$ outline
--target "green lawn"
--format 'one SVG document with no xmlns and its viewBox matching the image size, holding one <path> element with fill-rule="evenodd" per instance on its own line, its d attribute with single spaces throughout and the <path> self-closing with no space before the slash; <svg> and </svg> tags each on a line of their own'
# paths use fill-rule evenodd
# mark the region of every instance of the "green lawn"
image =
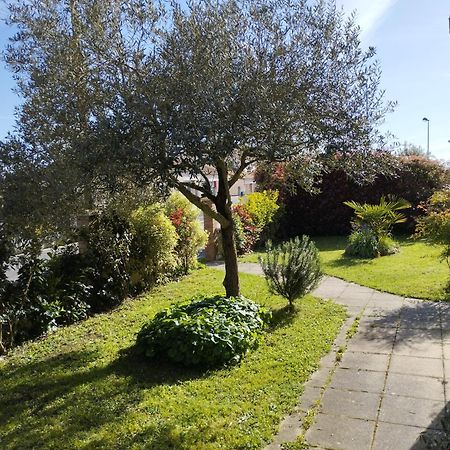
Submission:
<svg viewBox="0 0 450 450">
<path fill-rule="evenodd" d="M 343 254 L 347 241 L 346 237 L 322 237 L 314 239 L 320 251 L 323 271 L 327 274 L 383 291 L 409 297 L 437 300 L 443 300 L 447 298 L 445 291 L 450 272 L 445 261 L 440 261 L 439 255 L 441 251 L 440 246 L 432 246 L 423 242 L 403 238 L 399 239 L 401 247 L 399 254 L 373 259 L 362 259 L 346 257 Z M 257 262 L 260 253 L 254 253 L 243 257 L 239 260 L 247 262 Z"/>
<path fill-rule="evenodd" d="M 247 356 L 240 365 L 227 369 L 202 373 L 139 359 L 127 351 L 143 323 L 172 302 L 189 298 L 194 295 L 222 293 L 222 272 L 211 269 L 202 269 L 179 282 L 160 287 L 151 294 L 126 302 L 118 309 L 55 332 L 48 337 L 16 349 L 0 365 L 0 449 L 60 449 L 64 448 L 145 449 L 159 450 L 178 449 L 244 449 L 262 448 L 277 429 L 282 415 L 294 407 L 309 375 L 317 367 L 320 357 L 328 351 L 345 317 L 343 307 L 306 296 L 295 316 L 286 315 L 282 298 L 268 295 L 263 277 L 241 275 L 243 295 L 275 308 L 274 323 L 259 348 Z"/>
</svg>

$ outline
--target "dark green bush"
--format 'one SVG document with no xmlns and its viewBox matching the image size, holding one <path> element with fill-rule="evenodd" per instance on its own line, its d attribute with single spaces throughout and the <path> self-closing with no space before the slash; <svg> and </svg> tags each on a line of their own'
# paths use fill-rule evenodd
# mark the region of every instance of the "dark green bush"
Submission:
<svg viewBox="0 0 450 450">
<path fill-rule="evenodd" d="M 257 346 L 263 329 L 270 317 L 270 313 L 267 309 L 248 299 L 242 297 L 236 298 L 226 298 L 219 296 L 208 298 L 198 298 L 186 303 L 175 305 L 159 313 L 148 323 L 142 328 L 137 337 L 137 349 L 149 357 L 160 357 L 165 358 L 175 363 L 188 366 L 213 367 L 229 363 L 238 363 L 246 353 Z"/>
<path fill-rule="evenodd" d="M 297 237 L 274 248 L 269 240 L 266 246 L 267 252 L 265 257 L 260 258 L 260 263 L 264 272 L 270 291 L 286 298 L 292 309 L 294 300 L 303 296 L 317 286 L 322 275 L 320 265 L 318 250 L 312 241 L 307 236 Z"/>
<path fill-rule="evenodd" d="M 349 237 L 348 244 L 345 250 L 345 254 L 348 256 L 363 258 L 374 258 L 380 256 L 378 248 L 378 240 L 372 230 L 368 228 L 359 228 L 354 230 Z"/>
<path fill-rule="evenodd" d="M 92 296 L 90 302 L 94 312 L 104 311 L 119 304 L 129 294 L 130 278 L 130 257 L 133 234 L 128 220 L 113 211 L 106 211 L 92 218 L 87 231 L 88 251 L 83 257 L 85 266 L 90 273 L 90 277 L 93 287 Z"/>
</svg>

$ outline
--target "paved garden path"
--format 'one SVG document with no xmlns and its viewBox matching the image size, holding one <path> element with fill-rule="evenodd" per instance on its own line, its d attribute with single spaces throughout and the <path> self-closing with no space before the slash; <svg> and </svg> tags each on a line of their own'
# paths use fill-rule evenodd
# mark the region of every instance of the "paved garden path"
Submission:
<svg viewBox="0 0 450 450">
<path fill-rule="evenodd" d="M 312 449 L 377 450 L 417 450 L 426 448 L 418 438 L 422 431 L 432 434 L 439 433 L 441 418 L 447 404 L 448 389 L 446 380 L 450 378 L 450 304 L 416 300 L 381 292 L 331 277 L 325 277 L 313 294 L 346 306 L 349 316 L 330 353 L 322 359 L 319 370 L 315 372 L 305 386 L 305 390 L 294 413 L 286 417 L 280 425 L 280 431 L 266 450 L 281 449 L 281 443 L 295 440 L 297 436 L 305 432 L 305 418 L 308 411 L 316 411 L 313 422 L 306 431 L 306 440 Z M 241 263 L 239 271 L 254 274 L 262 274 L 259 264 Z M 358 317 L 360 326 L 354 336 L 348 339 L 347 331 Z M 341 359 L 337 354 L 342 353 L 345 345 L 346 349 Z"/>
</svg>

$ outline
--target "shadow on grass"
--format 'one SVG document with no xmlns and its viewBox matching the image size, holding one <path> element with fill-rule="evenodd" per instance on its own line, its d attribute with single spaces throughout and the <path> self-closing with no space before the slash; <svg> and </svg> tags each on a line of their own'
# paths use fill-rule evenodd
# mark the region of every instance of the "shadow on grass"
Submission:
<svg viewBox="0 0 450 450">
<path fill-rule="evenodd" d="M 272 317 L 271 321 L 269 325 L 269 332 L 272 332 L 276 330 L 290 325 L 294 322 L 296 318 L 300 311 L 294 307 L 294 309 L 291 308 L 289 304 L 283 307 L 272 311 Z"/>
<path fill-rule="evenodd" d="M 327 266 L 331 267 L 342 268 L 346 268 L 365 265 L 369 264 L 374 260 L 370 259 L 357 258 L 343 255 L 338 259 L 327 262 Z"/>
<path fill-rule="evenodd" d="M 145 390 L 158 385 L 175 385 L 188 380 L 207 377 L 208 372 L 175 367 L 165 362 L 148 360 L 130 351 L 123 352 L 118 358 L 109 363 L 102 364 L 101 356 L 94 352 L 74 351 L 57 355 L 34 362 L 6 366 L 0 369 L 0 448 L 61 448 L 62 443 L 68 448 L 74 448 L 77 439 L 89 442 L 86 448 L 107 448 L 108 444 L 100 441 L 96 443 L 98 430 L 103 426 L 110 427 L 117 423 L 120 428 L 130 412 L 137 408 L 142 401 Z M 179 448 L 172 444 L 169 430 L 164 431 L 164 427 L 153 422 L 145 429 L 146 440 L 154 443 L 149 447 L 143 444 L 140 448 Z M 123 443 L 117 448 L 128 448 L 136 442 L 138 435 L 123 436 Z M 157 446 L 159 441 L 166 446 Z"/>
</svg>

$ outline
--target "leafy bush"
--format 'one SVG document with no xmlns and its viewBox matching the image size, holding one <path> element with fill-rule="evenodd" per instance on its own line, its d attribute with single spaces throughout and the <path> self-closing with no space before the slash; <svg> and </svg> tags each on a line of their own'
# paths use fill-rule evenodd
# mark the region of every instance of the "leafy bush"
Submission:
<svg viewBox="0 0 450 450">
<path fill-rule="evenodd" d="M 178 264 L 183 274 L 187 274 L 191 268 L 196 267 L 198 251 L 203 248 L 207 241 L 208 237 L 208 233 L 202 229 L 198 218 L 199 210 L 183 196 L 177 192 L 173 192 L 166 202 L 166 213 L 175 227 L 177 235 L 177 241 L 175 250 L 178 260 Z"/>
<path fill-rule="evenodd" d="M 129 273 L 130 269 L 130 259 L 132 239 L 132 230 L 127 219 L 112 211 L 106 211 L 91 218 L 87 232 L 88 250 L 83 259 L 86 268 L 90 273 L 90 277 L 93 288 L 92 296 L 90 303 L 94 312 L 102 311 L 119 304 L 129 293 L 130 279 Z"/>
<path fill-rule="evenodd" d="M 252 251 L 260 240 L 263 233 L 267 236 L 269 229 L 269 225 L 272 224 L 280 207 L 277 203 L 278 195 L 277 191 L 266 190 L 266 191 L 252 193 L 241 199 L 239 204 L 233 206 L 233 214 L 235 218 L 235 233 L 237 252 L 241 255 Z"/>
<path fill-rule="evenodd" d="M 444 249 L 441 255 L 447 262 L 450 267 L 450 189 L 438 191 L 433 194 L 427 202 L 422 205 L 425 215 L 418 219 L 416 227 L 416 232 L 415 236 L 418 238 L 424 238 L 433 243 L 444 245 Z"/>
<path fill-rule="evenodd" d="M 187 366 L 213 367 L 229 363 L 238 363 L 246 353 L 257 346 L 262 331 L 270 316 L 269 311 L 252 301 L 242 297 L 236 298 L 215 297 L 199 298 L 186 303 L 175 305 L 159 313 L 147 324 L 142 328 L 137 337 L 137 349 L 149 357 L 162 357 Z"/>
<path fill-rule="evenodd" d="M 373 184 L 361 185 L 349 178 L 343 171 L 335 170 L 324 174 L 321 182 L 314 187 L 319 191 L 313 194 L 302 188 L 300 181 L 291 180 L 289 172 L 285 170 L 284 165 L 280 164 L 259 167 L 255 175 L 255 179 L 258 185 L 258 189 L 278 189 L 281 202 L 284 206 L 277 237 L 284 239 L 302 234 L 319 235 L 348 235 L 351 231 L 352 211 L 342 203 L 350 198 L 361 203 L 376 203 L 382 195 L 392 194 L 399 198 L 404 198 L 413 206 L 404 212 L 408 221 L 395 226 L 399 232 L 410 233 L 414 230 L 416 218 L 422 214 L 419 204 L 427 200 L 436 190 L 441 189 L 448 181 L 449 171 L 439 162 L 418 156 L 394 157 L 394 162 L 397 166 L 395 177 L 378 176 Z M 289 188 L 292 181 L 295 189 Z"/>
<path fill-rule="evenodd" d="M 379 242 L 376 236 L 370 228 L 362 227 L 355 230 L 351 233 L 349 237 L 348 244 L 345 250 L 345 255 L 354 257 L 365 258 L 375 258 L 380 256 L 379 246 Z"/>
<path fill-rule="evenodd" d="M 20 266 L 17 279 L 13 280 L 3 279 L 0 295 L 0 353 L 24 341 L 38 336 L 59 326 L 70 324 L 87 317 L 92 293 L 92 287 L 89 283 L 89 279 L 79 270 L 72 257 L 79 259 L 79 255 L 72 255 L 68 249 L 61 254 L 55 252 L 50 254 L 50 260 L 44 260 L 40 258 L 40 245 L 35 242 L 31 242 L 20 248 L 21 254 L 13 259 Z"/>
<path fill-rule="evenodd" d="M 302 297 L 316 287 L 322 275 L 320 267 L 319 254 L 315 245 L 307 236 L 297 237 L 274 248 L 269 240 L 266 246 L 267 252 L 265 257 L 260 257 L 259 259 L 269 287 L 271 292 L 282 296 L 288 300 L 291 308 L 293 308 L 295 299 Z"/>
<path fill-rule="evenodd" d="M 348 256 L 353 256 L 363 258 L 374 258 L 380 256 L 378 248 L 378 241 L 376 236 L 371 229 L 367 228 L 360 228 L 355 230 L 351 233 L 349 237 L 348 244 L 345 250 L 345 254 Z"/>
<path fill-rule="evenodd" d="M 250 215 L 242 204 L 238 204 L 233 207 L 233 216 L 236 247 L 238 255 L 242 255 L 251 252 L 254 248 L 259 238 L 260 231 L 254 223 Z"/>
<path fill-rule="evenodd" d="M 374 258 L 395 253 L 398 251 L 398 246 L 390 237 L 391 230 L 393 225 L 398 223 L 402 223 L 406 221 L 406 217 L 397 211 L 409 208 L 410 206 L 409 202 L 391 197 L 387 200 L 382 196 L 378 205 L 362 204 L 352 201 L 343 202 L 355 211 L 356 219 L 353 223 L 354 230 L 349 237 L 348 245 L 345 251 L 345 255 L 363 258 Z"/>
<path fill-rule="evenodd" d="M 177 241 L 177 236 L 175 228 L 168 217 L 165 215 L 163 207 L 159 204 L 155 204 L 148 206 L 139 208 L 132 212 L 130 220 L 133 236 L 130 252 L 130 261 L 131 281 L 132 285 L 135 290 L 140 290 L 168 280 L 172 275 L 176 267 L 177 263 L 174 251 Z"/>
<path fill-rule="evenodd" d="M 261 232 L 266 226 L 274 220 L 276 214 L 279 209 L 279 206 L 277 202 L 278 198 L 278 191 L 272 190 L 263 190 L 265 191 L 256 192 L 249 194 L 245 197 L 245 203 L 243 203 L 245 209 L 250 216 L 254 224 Z"/>
</svg>

